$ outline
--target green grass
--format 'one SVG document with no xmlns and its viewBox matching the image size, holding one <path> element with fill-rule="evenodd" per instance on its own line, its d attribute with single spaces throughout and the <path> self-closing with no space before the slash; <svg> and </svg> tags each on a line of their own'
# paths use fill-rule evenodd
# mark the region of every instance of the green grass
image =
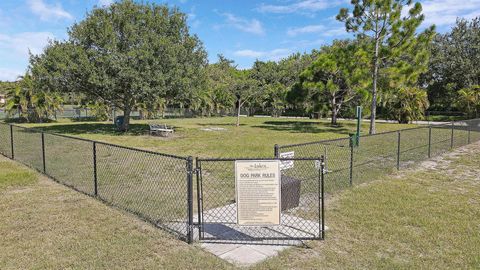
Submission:
<svg viewBox="0 0 480 270">
<path fill-rule="evenodd" d="M 50 132 L 66 134 L 180 155 L 196 154 L 200 156 L 271 157 L 274 143 L 284 144 L 345 137 L 356 128 L 353 122 L 345 121 L 335 128 L 325 122 L 311 120 L 260 118 L 242 118 L 242 126 L 238 127 L 231 125 L 233 118 L 197 118 L 195 119 L 172 119 L 163 121 L 169 125 L 173 125 L 177 131 L 173 138 L 165 138 L 148 136 L 148 126 L 145 121 L 137 121 L 132 124 L 132 129 L 126 134 L 116 132 L 111 123 L 58 123 L 27 125 L 38 127 Z M 98 193 L 101 198 L 121 207 L 139 213 L 155 222 L 166 223 L 173 221 L 184 222 L 186 217 L 186 204 L 185 161 L 162 157 L 135 151 L 99 144 L 97 150 Z M 93 194 L 93 163 L 92 146 L 90 142 L 78 141 L 47 134 L 45 140 L 47 173 L 59 180 L 89 194 Z M 354 167 L 352 183 L 356 185 L 366 182 L 396 169 L 397 133 L 362 138 L 360 147 L 355 149 L 353 163 Z M 294 147 L 283 151 L 295 150 L 295 157 L 312 157 L 327 156 L 327 168 L 330 172 L 325 178 L 326 193 L 330 193 L 350 187 L 350 150 L 347 139 L 331 145 L 317 144 L 305 147 Z M 224 162 L 208 163 L 202 162 L 204 210 L 226 205 L 234 202 L 235 196 L 233 169 L 233 162 Z M 402 164 L 427 159 L 427 128 L 402 132 Z M 25 132 L 21 129 L 17 129 L 16 141 L 23 142 L 16 145 L 16 158 L 39 169 L 40 153 L 39 134 Z M 301 193 L 303 197 L 310 198 L 314 190 L 318 190 L 318 171 L 310 161 L 285 173 L 302 180 Z M 434 142 L 450 136 L 450 129 L 435 128 L 432 134 Z M 406 125 L 378 123 L 379 132 L 411 127 Z M 313 208 L 311 212 L 301 216 L 314 220 L 318 220 L 318 211 Z M 205 131 L 201 129 L 207 127 L 224 127 L 225 131 Z M 439 150 L 444 151 L 449 149 L 449 142 L 441 144 Z M 182 231 L 184 226 L 178 223 L 176 230 Z M 196 184 L 194 192 L 196 198 Z M 195 213 L 197 208 L 195 199 Z"/>
<path fill-rule="evenodd" d="M 112 124 L 107 122 L 70 122 L 66 120 L 58 123 L 36 124 L 23 124 L 29 127 L 39 127 L 46 131 L 77 136 L 84 138 L 102 141 L 161 152 L 186 156 L 190 155 L 201 157 L 272 157 L 274 143 L 280 145 L 346 137 L 355 131 L 355 121 L 340 121 L 338 126 L 333 127 L 325 120 L 292 119 L 282 118 L 269 118 L 241 117 L 241 127 L 234 127 L 235 118 L 231 117 L 209 118 L 172 119 L 145 121 L 133 121 L 129 132 L 125 134 L 117 132 Z M 149 122 L 164 123 L 175 128 L 175 133 L 171 138 L 153 137 L 148 135 L 148 126 Z M 411 125 L 384 123 L 377 123 L 378 132 L 396 130 L 415 126 Z M 218 127 L 226 129 L 221 131 L 205 131 L 201 129 L 209 127 Z M 368 128 L 368 123 L 364 122 L 361 129 L 366 132 Z"/>
<path fill-rule="evenodd" d="M 107 206 L 98 201 L 62 186 L 24 167 L 0 157 L 0 183 L 4 183 L 6 178 L 10 183 L 8 189 L 0 188 L 0 212 L 2 216 L 0 223 L 1 250 L 0 255 L 0 269 L 227 269 L 232 267 L 220 260 L 196 247 L 175 239 L 168 234 L 130 215 Z M 28 188 L 19 187 L 18 183 L 27 183 L 31 183 Z M 38 182 L 32 184 L 32 179 L 38 178 Z"/>
<path fill-rule="evenodd" d="M 480 223 L 480 170 L 478 166 L 480 162 L 480 146 L 477 142 L 473 150 L 466 151 L 460 156 L 450 154 L 433 168 L 408 171 L 387 177 L 369 184 L 356 187 L 330 198 L 326 216 L 329 229 L 326 240 L 322 242 L 311 242 L 308 249 L 293 249 L 282 253 L 280 257 L 270 260 L 256 267 L 263 269 L 478 269 L 480 265 L 480 231 L 478 227 Z"/>
<path fill-rule="evenodd" d="M 327 198 L 326 218 L 329 229 L 326 240 L 307 242 L 308 248 L 292 248 L 252 268 L 259 269 L 474 269 L 480 268 L 480 231 L 477 226 L 480 222 L 480 143 L 456 152 L 448 153 L 442 158 L 413 170 L 409 170 L 379 178 L 375 181 L 331 195 Z M 234 267 L 203 251 L 195 245 L 190 246 L 153 227 L 131 216 L 41 177 L 38 182 L 30 182 L 28 188 L 17 186 L 0 190 L 0 234 L 2 238 L 2 251 L 0 255 L 0 269 L 36 269 L 53 268 L 92 269 L 228 269 Z M 10 176 L 5 179 L 31 177 L 35 179 L 39 176 L 30 170 L 0 157 L 0 174 L 7 172 Z"/>
<path fill-rule="evenodd" d="M 21 168 L 21 166 L 11 161 L 6 160 L 2 158 L 0 160 L 0 191 L 1 191 L 7 188 L 15 187 L 20 187 L 27 186 L 32 184 L 36 182 L 37 176 L 32 171 L 26 170 Z"/>
</svg>

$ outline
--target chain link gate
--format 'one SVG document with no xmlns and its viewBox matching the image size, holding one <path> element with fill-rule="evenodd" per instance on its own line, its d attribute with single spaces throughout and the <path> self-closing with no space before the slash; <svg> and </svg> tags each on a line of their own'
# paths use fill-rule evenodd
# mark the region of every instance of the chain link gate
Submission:
<svg viewBox="0 0 480 270">
<path fill-rule="evenodd" d="M 199 240 L 205 242 L 246 243 L 268 244 L 273 243 L 290 244 L 296 241 L 307 240 L 324 239 L 325 226 L 324 221 L 324 183 L 323 174 L 324 168 L 323 157 L 319 158 L 251 159 L 196 159 L 197 193 L 197 213 Z M 235 161 L 270 161 L 278 159 L 281 173 L 280 182 L 280 198 L 281 204 L 279 225 L 238 225 L 235 174 Z"/>
</svg>

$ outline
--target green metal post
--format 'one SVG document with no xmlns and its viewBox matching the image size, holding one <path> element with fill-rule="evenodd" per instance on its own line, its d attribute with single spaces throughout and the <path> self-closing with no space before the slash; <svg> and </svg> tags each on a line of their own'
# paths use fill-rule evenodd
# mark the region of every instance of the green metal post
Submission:
<svg viewBox="0 0 480 270">
<path fill-rule="evenodd" d="M 358 146 L 359 146 L 360 136 L 361 123 L 362 115 L 362 108 L 361 106 L 357 106 L 356 109 L 357 125 L 356 136 L 355 140 L 356 139 L 355 145 Z"/>
</svg>

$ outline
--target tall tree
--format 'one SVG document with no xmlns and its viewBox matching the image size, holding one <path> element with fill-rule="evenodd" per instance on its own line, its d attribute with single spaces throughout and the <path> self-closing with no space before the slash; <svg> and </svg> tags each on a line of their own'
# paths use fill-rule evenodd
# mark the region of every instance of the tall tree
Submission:
<svg viewBox="0 0 480 270">
<path fill-rule="evenodd" d="M 206 70 L 207 77 L 207 81 L 206 90 L 202 91 L 203 95 L 206 96 L 205 99 L 210 99 L 210 101 L 212 108 L 216 113 L 220 113 L 221 110 L 233 108 L 235 103 L 235 99 L 232 88 L 234 87 L 234 77 L 236 70 L 236 68 L 233 61 L 228 59 L 220 54 L 216 63 L 209 64 Z"/>
<path fill-rule="evenodd" d="M 196 90 L 204 85 L 203 69 L 206 64 L 206 53 L 201 42 L 196 36 L 189 33 L 185 15 L 175 8 L 171 9 L 167 5 L 142 4 L 129 0 L 123 0 L 103 8 L 96 8 L 89 12 L 84 20 L 73 25 L 69 31 L 69 39 L 67 43 L 52 43 L 46 54 L 58 62 L 45 60 L 50 71 L 46 74 L 58 76 L 56 79 L 64 83 L 64 89 L 68 91 L 80 91 L 93 98 L 99 98 L 109 105 L 123 110 L 125 118 L 120 130 L 128 130 L 131 110 L 137 103 L 146 102 L 160 97 L 180 106 L 188 106 Z"/>
<path fill-rule="evenodd" d="M 379 74 L 383 68 L 387 67 L 391 60 L 400 54 L 411 50 L 412 45 L 415 43 L 416 34 L 416 30 L 425 18 L 422 13 L 422 7 L 420 3 L 415 3 L 411 0 L 352 0 L 351 3 L 354 6 L 351 14 L 347 8 L 342 8 L 336 18 L 345 23 L 346 31 L 355 33 L 358 36 L 365 36 L 370 38 L 371 42 L 371 76 L 372 80 L 371 99 L 370 134 L 376 133 L 375 123 L 376 115 Z M 406 16 L 401 15 L 405 6 L 410 8 Z M 424 31 L 433 32 L 434 28 L 432 27 Z"/>
<path fill-rule="evenodd" d="M 367 54 L 359 45 L 360 41 L 340 40 L 342 41 L 336 41 L 330 46 L 324 46 L 315 60 L 300 76 L 301 85 L 304 90 L 303 97 L 304 100 L 314 100 L 327 101 L 331 114 L 331 124 L 336 126 L 338 114 L 343 104 L 351 100 L 367 86 L 366 78 L 367 76 L 366 70 L 368 70 L 368 59 Z"/>
<path fill-rule="evenodd" d="M 429 100 L 434 110 L 460 110 L 465 107 L 454 106 L 462 104 L 456 102 L 458 97 L 457 92 L 461 89 L 466 89 L 480 84 L 480 45 L 480 16 L 469 21 L 464 19 L 457 19 L 456 23 L 450 31 L 443 34 L 437 34 L 434 39 L 431 48 L 431 55 L 428 70 L 421 79 L 424 84 L 428 85 Z"/>
<path fill-rule="evenodd" d="M 236 99 L 236 108 L 237 114 L 236 127 L 240 126 L 240 121 L 241 109 L 246 103 L 250 102 L 255 98 L 263 94 L 260 88 L 258 86 L 258 81 L 250 77 L 251 70 L 236 70 L 234 78 L 234 84 L 231 90 Z"/>
</svg>

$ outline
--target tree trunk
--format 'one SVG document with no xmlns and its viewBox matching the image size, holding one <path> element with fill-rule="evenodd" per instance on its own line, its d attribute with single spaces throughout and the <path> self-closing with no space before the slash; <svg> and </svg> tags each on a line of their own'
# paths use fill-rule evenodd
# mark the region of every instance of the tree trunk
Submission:
<svg viewBox="0 0 480 270">
<path fill-rule="evenodd" d="M 238 127 L 240 124 L 240 114 L 241 104 L 242 106 L 241 101 L 241 99 L 238 99 L 238 104 L 237 113 L 237 117 L 236 126 Z"/>
<path fill-rule="evenodd" d="M 125 106 L 124 111 L 124 117 L 122 125 L 120 127 L 120 131 L 126 132 L 127 130 L 128 132 L 130 121 L 130 116 L 131 110 L 130 106 Z"/>
<path fill-rule="evenodd" d="M 332 105 L 332 109 L 331 113 L 332 111 L 331 125 L 337 125 L 337 116 L 338 112 L 337 108 L 336 99 L 334 95 L 332 98 L 332 102 L 331 107 Z"/>
<path fill-rule="evenodd" d="M 370 123 L 369 134 L 375 134 L 376 132 L 375 121 L 376 117 L 377 99 L 377 89 L 378 67 L 378 63 L 379 45 L 379 41 L 377 37 L 375 44 L 375 53 L 373 63 L 374 67 L 373 68 L 373 78 L 372 97 L 371 110 Z"/>
<path fill-rule="evenodd" d="M 332 114 L 331 125 L 337 125 L 338 110 L 339 109 L 335 108 L 332 110 Z"/>
</svg>

